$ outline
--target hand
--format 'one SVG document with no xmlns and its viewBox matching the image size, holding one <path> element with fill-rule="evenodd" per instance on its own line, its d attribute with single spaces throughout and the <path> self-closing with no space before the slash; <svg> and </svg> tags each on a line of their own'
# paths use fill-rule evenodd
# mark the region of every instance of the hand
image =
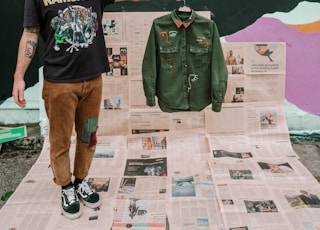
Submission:
<svg viewBox="0 0 320 230">
<path fill-rule="evenodd" d="M 24 97 L 25 83 L 26 82 L 22 79 L 20 80 L 16 80 L 15 78 L 13 86 L 12 95 L 16 104 L 22 108 L 26 106 L 26 101 Z"/>
</svg>

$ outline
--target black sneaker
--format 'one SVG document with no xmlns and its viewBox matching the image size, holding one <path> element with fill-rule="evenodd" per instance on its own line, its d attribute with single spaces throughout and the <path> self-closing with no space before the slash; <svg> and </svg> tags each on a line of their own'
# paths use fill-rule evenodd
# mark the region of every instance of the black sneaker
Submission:
<svg viewBox="0 0 320 230">
<path fill-rule="evenodd" d="M 75 188 L 78 195 L 79 199 L 83 201 L 84 204 L 88 207 L 93 209 L 99 207 L 101 204 L 101 202 L 99 194 L 93 190 L 85 180 L 83 180 L 82 183 L 75 185 Z"/>
<path fill-rule="evenodd" d="M 70 186 L 70 187 L 61 190 L 62 204 L 62 209 L 63 215 L 69 219 L 76 219 L 80 217 L 81 215 L 80 205 L 74 186 Z"/>
</svg>

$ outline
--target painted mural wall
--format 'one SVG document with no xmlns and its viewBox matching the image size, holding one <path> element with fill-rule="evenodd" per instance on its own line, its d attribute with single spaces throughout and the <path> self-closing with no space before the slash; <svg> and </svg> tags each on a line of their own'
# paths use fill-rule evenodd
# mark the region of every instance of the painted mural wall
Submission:
<svg viewBox="0 0 320 230">
<path fill-rule="evenodd" d="M 171 11 L 181 6 L 184 2 L 196 11 L 210 11 L 212 19 L 215 21 L 219 29 L 221 40 L 228 42 L 286 42 L 287 46 L 287 57 L 286 96 L 287 101 L 295 105 L 302 110 L 315 115 L 320 115 L 320 104 L 318 101 L 320 97 L 320 75 L 318 70 L 320 58 L 320 0 L 303 1 L 293 0 L 280 1 L 278 0 L 222 0 L 188 0 L 184 1 L 176 0 L 129 0 L 113 4 L 105 10 L 111 12 L 135 12 L 158 11 Z M 2 25 L 3 31 L 7 31 L 7 36 L 1 37 L 1 49 L 0 61 L 1 65 L 0 72 L 0 109 L 2 103 L 11 98 L 11 90 L 18 46 L 20 35 L 22 31 L 23 9 L 24 1 L 18 0 L 12 0 L 6 4 L 6 13 L 9 19 L 12 11 L 15 10 L 15 18 L 10 24 L 2 21 Z M 26 84 L 30 91 L 38 81 L 38 68 L 41 67 L 41 46 L 38 55 L 32 63 L 26 77 Z"/>
</svg>

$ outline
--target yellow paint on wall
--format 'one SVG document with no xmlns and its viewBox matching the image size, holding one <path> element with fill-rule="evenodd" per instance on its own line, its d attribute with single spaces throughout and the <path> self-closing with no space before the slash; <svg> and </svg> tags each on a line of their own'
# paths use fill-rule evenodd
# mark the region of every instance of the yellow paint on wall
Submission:
<svg viewBox="0 0 320 230">
<path fill-rule="evenodd" d="M 301 32 L 305 33 L 320 32 L 320 20 L 318 21 L 316 21 L 312 23 L 296 25 L 292 24 L 287 24 L 287 26 L 294 28 Z"/>
</svg>

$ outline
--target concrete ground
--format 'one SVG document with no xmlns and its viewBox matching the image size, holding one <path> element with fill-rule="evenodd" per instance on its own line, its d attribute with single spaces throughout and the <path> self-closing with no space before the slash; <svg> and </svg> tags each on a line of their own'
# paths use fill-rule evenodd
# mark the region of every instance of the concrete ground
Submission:
<svg viewBox="0 0 320 230">
<path fill-rule="evenodd" d="M 306 137 L 307 138 L 299 139 L 301 140 L 296 140 L 293 138 L 291 138 L 292 146 L 294 150 L 299 156 L 301 161 L 305 166 L 313 175 L 320 183 L 320 140 Z"/>
</svg>

